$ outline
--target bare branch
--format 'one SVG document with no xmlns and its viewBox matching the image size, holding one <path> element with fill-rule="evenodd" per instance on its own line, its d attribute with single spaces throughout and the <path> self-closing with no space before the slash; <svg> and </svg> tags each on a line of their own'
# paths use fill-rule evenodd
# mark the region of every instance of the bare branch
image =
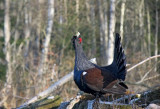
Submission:
<svg viewBox="0 0 160 109">
<path fill-rule="evenodd" d="M 128 72 L 132 70 L 142 64 L 152 59 L 160 57 L 160 55 L 156 55 L 151 57 L 150 57 L 144 60 L 133 66 L 127 70 Z"/>
</svg>

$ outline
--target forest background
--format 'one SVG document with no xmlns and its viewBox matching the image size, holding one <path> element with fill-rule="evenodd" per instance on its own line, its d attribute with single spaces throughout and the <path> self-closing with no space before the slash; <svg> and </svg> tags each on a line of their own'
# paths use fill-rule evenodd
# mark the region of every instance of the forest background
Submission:
<svg viewBox="0 0 160 109">
<path fill-rule="evenodd" d="M 99 65 L 107 65 L 112 62 L 115 33 L 119 33 L 121 35 L 122 43 L 127 59 L 127 67 L 129 68 L 134 65 L 151 56 L 160 54 L 160 0 L 0 0 L 0 92 L 0 106 L 4 105 L 6 108 L 16 107 L 28 100 L 49 87 L 49 86 L 57 81 L 62 77 L 72 71 L 74 66 L 74 56 L 75 56 L 71 41 L 72 36 L 75 35 L 79 31 L 81 34 L 83 41 L 83 47 L 86 54 L 89 59 L 96 58 Z M 135 92 L 139 92 L 160 84 L 160 58 L 155 58 L 135 68 L 127 73 L 126 81 L 129 86 L 129 88 Z M 59 88 L 52 94 L 62 96 L 64 102 L 76 95 L 79 90 L 72 80 Z"/>
</svg>

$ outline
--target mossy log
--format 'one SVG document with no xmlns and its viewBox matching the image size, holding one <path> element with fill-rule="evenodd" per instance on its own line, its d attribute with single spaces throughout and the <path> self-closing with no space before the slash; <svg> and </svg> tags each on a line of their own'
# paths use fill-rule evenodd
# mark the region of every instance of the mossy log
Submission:
<svg viewBox="0 0 160 109">
<path fill-rule="evenodd" d="M 61 103 L 62 102 L 62 98 L 60 96 L 56 96 L 51 99 L 48 99 L 48 97 L 35 102 L 36 103 L 33 103 L 23 108 L 24 109 L 57 109 Z"/>
<path fill-rule="evenodd" d="M 148 106 L 148 105 L 153 104 L 160 105 L 160 87 L 156 87 L 158 88 L 154 88 L 154 90 L 152 90 L 146 91 L 140 94 L 142 96 L 137 96 L 136 94 L 131 96 L 130 94 L 129 97 L 119 96 L 115 96 L 109 95 L 109 94 L 102 97 L 101 98 L 102 102 L 96 101 L 93 104 L 92 109 L 98 109 L 96 108 L 105 109 L 114 109 L 112 108 L 119 109 L 129 109 L 136 108 L 141 109 Z M 82 96 L 78 96 L 71 100 L 67 102 L 61 103 L 62 102 L 62 98 L 58 96 L 56 96 L 52 99 L 47 98 L 49 97 L 40 100 L 36 102 L 31 104 L 24 108 L 22 109 L 89 109 L 89 101 L 94 100 L 95 98 L 94 96 L 87 94 L 83 94 Z M 118 99 L 120 100 L 120 98 L 125 98 L 122 100 L 117 102 L 119 103 L 112 102 Z M 108 101 L 114 104 L 104 104 Z M 121 105 L 119 105 L 120 103 L 121 101 Z M 130 102 L 133 101 L 135 102 Z M 103 102 L 105 103 L 102 103 Z"/>
<path fill-rule="evenodd" d="M 149 91 L 145 91 L 137 95 L 141 95 L 139 96 L 136 95 L 138 94 L 131 95 L 127 95 L 131 97 L 129 97 L 115 96 L 114 99 L 117 98 L 117 99 L 120 98 L 125 98 L 121 101 L 124 103 L 121 103 L 122 105 L 119 105 L 120 103 L 116 103 L 118 104 L 112 102 L 110 102 L 114 104 L 110 105 L 112 104 L 108 104 L 97 102 L 94 103 L 92 108 L 95 109 L 99 108 L 102 109 L 115 109 L 113 108 L 118 109 L 116 108 L 121 109 L 131 109 L 135 108 L 142 109 L 145 107 L 146 107 L 151 104 L 157 104 L 155 105 L 160 106 L 160 87 L 156 87 L 158 88 L 154 88 L 154 89 Z M 96 99 L 93 96 L 85 94 L 86 95 L 81 96 L 79 100 L 77 100 L 77 98 L 72 99 L 68 104 L 65 104 L 65 106 L 60 105 L 58 109 L 67 109 L 65 108 L 72 109 L 89 109 L 88 106 L 88 101 L 91 100 Z M 112 101 L 113 101 L 113 97 L 110 97 L 110 99 L 107 98 L 107 96 L 111 96 L 112 95 L 107 95 L 102 98 L 101 97 L 102 101 L 106 102 L 107 100 Z"/>
</svg>

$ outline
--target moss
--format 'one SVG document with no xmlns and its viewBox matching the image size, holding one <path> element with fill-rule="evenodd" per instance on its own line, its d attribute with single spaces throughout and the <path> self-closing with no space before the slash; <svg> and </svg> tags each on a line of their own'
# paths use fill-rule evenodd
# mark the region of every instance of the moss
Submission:
<svg viewBox="0 0 160 109">
<path fill-rule="evenodd" d="M 36 109 L 55 109 L 60 105 L 62 101 L 61 97 L 57 96 L 56 95 L 54 99 L 46 99 L 42 102 L 40 103 Z"/>
</svg>

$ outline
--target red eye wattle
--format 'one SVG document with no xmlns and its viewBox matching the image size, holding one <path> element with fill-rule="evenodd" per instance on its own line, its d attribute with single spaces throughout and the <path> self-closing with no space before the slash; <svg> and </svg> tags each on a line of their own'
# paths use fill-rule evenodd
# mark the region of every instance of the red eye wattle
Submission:
<svg viewBox="0 0 160 109">
<path fill-rule="evenodd" d="M 79 38 L 79 43 L 83 42 L 82 41 L 82 38 Z"/>
</svg>

